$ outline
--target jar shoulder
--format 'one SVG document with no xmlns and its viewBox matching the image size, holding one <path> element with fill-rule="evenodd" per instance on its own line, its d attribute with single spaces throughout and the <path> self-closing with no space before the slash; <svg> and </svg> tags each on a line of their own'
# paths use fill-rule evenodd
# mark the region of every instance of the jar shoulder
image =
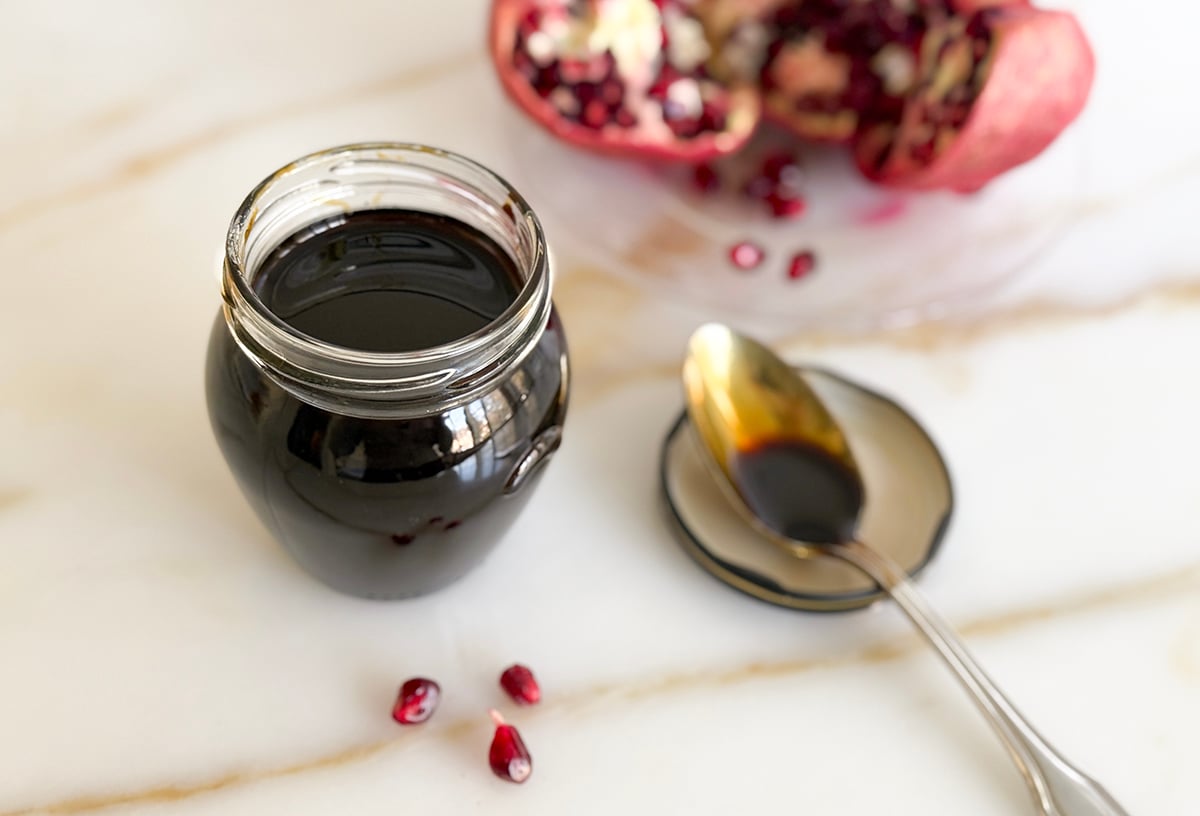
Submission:
<svg viewBox="0 0 1200 816">
<path fill-rule="evenodd" d="M 565 338 L 557 319 L 552 320 L 541 340 L 518 366 L 492 390 L 465 404 L 423 417 L 398 419 L 358 417 L 334 412 L 303 402 L 273 380 L 243 353 L 219 317 L 210 335 L 206 379 L 210 415 L 218 436 L 229 436 L 314 465 L 342 462 L 339 473 L 357 472 L 363 475 L 415 475 L 412 469 L 449 468 L 478 454 L 500 459 L 526 449 L 534 438 L 564 423 L 569 391 L 569 373 Z"/>
</svg>

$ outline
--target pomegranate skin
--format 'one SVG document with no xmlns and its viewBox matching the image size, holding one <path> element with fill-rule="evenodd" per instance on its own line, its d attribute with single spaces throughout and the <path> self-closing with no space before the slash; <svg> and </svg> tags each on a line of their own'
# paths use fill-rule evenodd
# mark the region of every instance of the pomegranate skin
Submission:
<svg viewBox="0 0 1200 816">
<path fill-rule="evenodd" d="M 1082 112 L 1094 80 L 1095 56 L 1076 18 L 1065 12 L 1037 10 L 1022 3 L 986 10 L 993 39 L 992 67 L 963 127 L 950 145 L 929 164 L 922 164 L 902 150 L 896 150 L 879 166 L 872 160 L 875 153 L 867 139 L 860 143 L 856 152 L 860 169 L 871 180 L 893 187 L 916 190 L 948 189 L 963 192 L 975 192 L 999 175 L 1038 156 Z M 895 137 L 898 142 L 920 124 L 914 110 L 905 110 Z"/>
<path fill-rule="evenodd" d="M 1002 7 L 1032 7 L 1032 0 L 951 0 L 951 6 L 959 13 L 965 15 L 972 13 L 980 9 Z"/>
</svg>

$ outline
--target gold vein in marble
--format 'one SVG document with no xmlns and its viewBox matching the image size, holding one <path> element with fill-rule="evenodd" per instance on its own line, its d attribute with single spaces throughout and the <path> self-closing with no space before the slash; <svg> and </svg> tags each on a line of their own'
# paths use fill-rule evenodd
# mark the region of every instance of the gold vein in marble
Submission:
<svg viewBox="0 0 1200 816">
<path fill-rule="evenodd" d="M 770 344 L 789 353 L 816 349 L 879 346 L 924 353 L 960 349 L 1019 332 L 1074 325 L 1116 317 L 1140 308 L 1193 309 L 1200 307 L 1200 270 L 1187 270 L 1114 300 L 1085 304 L 1046 299 L 1030 301 L 976 315 L 967 320 L 929 321 L 905 327 L 889 327 L 868 331 L 845 332 L 804 330 L 774 339 Z M 572 397 L 576 403 L 590 403 L 630 385 L 679 377 L 679 362 L 653 362 L 625 369 L 618 365 L 628 362 L 623 356 L 611 361 L 604 358 L 604 351 L 624 348 L 603 339 L 614 329 L 609 316 L 650 304 L 655 295 L 624 278 L 582 264 L 566 268 L 556 283 L 555 300 L 573 337 L 572 358 L 578 373 Z M 596 302 L 621 304 L 619 312 L 590 306 Z"/>
<path fill-rule="evenodd" d="M 22 504 L 28 500 L 32 495 L 32 491 L 24 488 L 16 488 L 14 489 L 0 489 L 0 512 L 6 511 Z"/>
<path fill-rule="evenodd" d="M 1170 657 L 1172 670 L 1178 678 L 1191 685 L 1200 685 L 1200 616 L 1193 616 L 1184 626 L 1172 644 Z"/>
<path fill-rule="evenodd" d="M 237 772 L 206 781 L 157 786 L 127 793 L 76 797 L 44 805 L 0 812 L 0 816 L 73 816 L 122 806 L 167 804 L 230 789 L 354 764 L 403 746 L 414 738 L 458 741 L 479 733 L 480 720 L 458 720 L 436 728 L 423 728 L 420 733 L 404 732 L 395 738 L 357 746 L 290 765 Z M 525 714 L 530 717 L 544 716 L 546 712 L 582 712 L 607 705 L 614 696 L 636 701 L 677 693 L 738 685 L 764 678 L 779 678 L 814 671 L 884 663 L 904 658 L 924 649 L 916 635 L 890 640 L 847 655 L 745 664 L 724 670 L 671 674 L 632 683 L 603 685 L 554 698 Z M 983 637 L 1003 635 L 1049 621 L 1107 610 L 1116 606 L 1158 604 L 1200 591 L 1200 561 L 1169 572 L 1034 607 L 1018 609 L 975 620 L 958 628 L 964 636 Z"/>
<path fill-rule="evenodd" d="M 194 153 L 233 138 L 249 130 L 299 116 L 311 115 L 322 108 L 343 106 L 427 84 L 479 63 L 484 57 L 478 48 L 432 63 L 428 63 L 403 72 L 332 92 L 316 98 L 301 100 L 222 123 L 177 142 L 133 157 L 120 164 L 109 174 L 39 199 L 25 201 L 0 212 L 0 230 L 52 212 L 61 207 L 73 205 L 114 191 L 127 184 L 154 174 Z M 101 119 L 100 126 L 111 126 L 110 122 Z"/>
<path fill-rule="evenodd" d="M 1069 324 L 1075 324 L 1119 316 L 1142 307 L 1177 308 L 1195 308 L 1200 306 L 1200 269 L 1189 270 L 1174 279 L 1160 280 L 1149 286 L 1110 301 L 1085 304 L 1046 299 L 1033 300 L 961 321 L 929 321 L 910 326 L 857 333 L 817 332 L 799 332 L 780 339 L 776 344 L 784 347 L 849 347 L 878 345 L 923 352 L 960 348 L 981 343 L 999 336 Z"/>
</svg>

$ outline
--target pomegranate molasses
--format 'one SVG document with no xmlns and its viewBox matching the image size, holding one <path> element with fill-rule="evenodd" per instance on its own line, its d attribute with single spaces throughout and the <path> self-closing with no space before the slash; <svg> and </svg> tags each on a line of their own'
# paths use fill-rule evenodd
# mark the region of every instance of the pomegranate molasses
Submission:
<svg viewBox="0 0 1200 816">
<path fill-rule="evenodd" d="M 514 192 L 486 170 L 454 154 L 402 145 L 340 147 L 287 166 L 253 192 L 231 226 L 224 280 L 226 306 L 211 335 L 206 376 L 210 416 L 219 445 L 249 503 L 302 568 L 339 591 L 368 598 L 400 598 L 426 593 L 453 582 L 482 560 L 514 521 L 560 440 L 567 399 L 566 341 L 549 299 L 549 278 L 540 226 Z M 313 178 L 338 178 L 337 210 L 320 201 L 305 210 Z"/>
<path fill-rule="evenodd" d="M 863 501 L 863 488 L 859 479 L 840 462 L 817 447 L 789 441 L 774 441 L 738 454 L 732 459 L 732 474 L 749 509 L 772 530 L 788 538 L 818 544 L 834 544 L 852 540 Z"/>
<path fill-rule="evenodd" d="M 514 301 L 522 283 L 511 258 L 479 231 L 446 216 L 412 211 L 369 210 L 323 220 L 292 235 L 266 258 L 254 280 L 254 288 L 269 309 L 293 328 L 312 337 L 339 346 L 376 352 L 405 352 L 437 347 L 474 333 L 500 316 Z"/>
</svg>

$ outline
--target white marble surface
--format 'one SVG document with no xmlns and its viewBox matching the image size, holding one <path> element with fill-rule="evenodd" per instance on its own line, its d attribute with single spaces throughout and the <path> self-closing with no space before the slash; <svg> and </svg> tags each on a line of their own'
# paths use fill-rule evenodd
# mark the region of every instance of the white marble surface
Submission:
<svg viewBox="0 0 1200 816">
<path fill-rule="evenodd" d="M 200 372 L 206 334 L 217 305 L 212 256 L 237 201 L 268 170 L 311 149 L 361 139 L 421 140 L 464 151 L 535 187 L 500 135 L 510 117 L 481 54 L 484 0 L 431 3 L 160 3 L 0 3 L 7 35 L 0 53 L 0 257 L 4 258 L 0 324 L 0 558 L 0 815 L 30 814 L 739 813 L 761 808 L 811 814 L 1029 814 L 1018 776 L 965 698 L 890 606 L 838 617 L 807 616 L 754 603 L 712 581 L 675 546 L 659 516 L 654 489 L 656 444 L 679 400 L 674 366 L 698 310 L 650 297 L 649 288 L 591 265 L 568 230 L 552 237 L 559 256 L 558 299 L 571 335 L 578 381 L 565 446 L 525 517 L 489 562 L 452 589 L 422 600 L 383 606 L 337 596 L 301 575 L 252 518 L 220 460 L 205 418 Z M 1079 0 L 1074 4 L 1097 45 L 1101 73 L 1089 113 L 1058 149 L 1087 151 L 1086 185 L 1050 191 L 1069 209 L 1069 230 L 1006 288 L 952 321 L 860 333 L 795 328 L 776 339 L 791 357 L 840 368 L 902 399 L 945 445 L 961 499 L 945 551 L 921 582 L 1013 698 L 1066 754 L 1102 780 L 1134 814 L 1195 814 L 1200 808 L 1193 765 L 1200 754 L 1200 376 L 1200 247 L 1191 228 L 1200 173 L 1193 85 L 1200 57 L 1192 42 L 1200 14 L 1182 3 L 1154 12 L 1114 0 Z M 535 776 L 519 789 L 494 780 L 484 763 L 498 670 L 514 659 L 531 663 L 544 680 L 545 704 L 513 716 L 535 755 Z M 439 678 L 447 696 L 428 726 L 401 732 L 386 715 L 398 681 L 416 672 Z"/>
</svg>

